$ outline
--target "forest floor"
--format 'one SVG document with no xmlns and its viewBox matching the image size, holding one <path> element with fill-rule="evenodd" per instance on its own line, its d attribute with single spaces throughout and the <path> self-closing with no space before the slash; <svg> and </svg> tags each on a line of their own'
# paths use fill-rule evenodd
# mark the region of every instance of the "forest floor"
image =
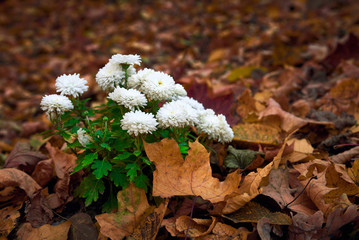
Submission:
<svg viewBox="0 0 359 240">
<path fill-rule="evenodd" d="M 45 140 L 38 134 L 52 127 L 39 103 L 45 94 L 55 94 L 55 79 L 62 74 L 78 73 L 88 81 L 89 91 L 84 94 L 84 98 L 92 98 L 94 103 L 103 102 L 106 96 L 96 84 L 95 75 L 113 54 L 139 54 L 143 60 L 140 69 L 147 67 L 170 74 L 177 83 L 183 84 L 189 96 L 199 100 L 206 108 L 212 108 L 216 113 L 225 115 L 234 132 L 234 141 L 227 145 L 212 144 L 218 153 L 211 156 L 212 177 L 223 181 L 234 169 L 241 168 L 242 179 L 238 189 L 217 203 L 209 202 L 197 196 L 172 197 L 165 208 L 162 205 L 151 213 L 158 213 L 156 220 L 146 219 L 132 228 L 127 235 L 129 239 L 359 239 L 359 3 L 356 0 L 243 0 L 243 1 L 0 1 L 0 239 L 85 239 L 81 232 L 92 233 L 86 239 L 115 239 L 118 229 L 111 229 L 113 235 L 97 222 L 98 209 L 86 208 L 81 199 L 72 197 L 71 186 L 65 195 L 53 189 L 61 177 L 54 173 L 51 180 L 41 186 L 43 196 L 50 197 L 57 193 L 62 203 L 51 209 L 43 210 L 40 200 L 32 198 L 28 192 L 34 191 L 17 177 L 11 176 L 3 170 L 15 168 L 24 172 L 32 179 L 39 180 L 35 168 L 54 155 L 53 151 L 60 151 L 63 141 L 56 139 Z M 238 167 L 229 166 L 225 160 L 229 144 L 238 150 L 245 149 L 260 152 L 248 163 L 232 163 Z M 150 231 L 141 224 L 146 220 L 153 226 L 146 238 L 141 238 L 139 232 Z M 193 221 L 188 229 L 189 215 L 193 213 Z M 80 235 L 69 229 L 80 229 Z M 52 146 L 45 147 L 48 141 Z"/>
</svg>

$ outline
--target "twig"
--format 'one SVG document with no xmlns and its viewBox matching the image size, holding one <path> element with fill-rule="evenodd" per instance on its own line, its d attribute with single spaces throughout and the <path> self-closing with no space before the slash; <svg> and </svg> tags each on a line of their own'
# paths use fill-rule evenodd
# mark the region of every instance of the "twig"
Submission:
<svg viewBox="0 0 359 240">
<path fill-rule="evenodd" d="M 194 208 L 197 196 L 195 196 L 193 200 L 191 212 L 190 217 L 189 223 L 186 231 L 185 240 L 187 240 L 189 230 L 191 221 L 192 219 L 193 214 L 194 210 Z"/>
<path fill-rule="evenodd" d="M 290 202 L 284 207 L 287 208 L 288 208 L 288 206 L 298 199 L 298 198 L 305 190 L 311 181 L 311 180 L 316 179 L 317 179 L 317 176 L 312 176 L 307 183 L 300 193 Z"/>
</svg>

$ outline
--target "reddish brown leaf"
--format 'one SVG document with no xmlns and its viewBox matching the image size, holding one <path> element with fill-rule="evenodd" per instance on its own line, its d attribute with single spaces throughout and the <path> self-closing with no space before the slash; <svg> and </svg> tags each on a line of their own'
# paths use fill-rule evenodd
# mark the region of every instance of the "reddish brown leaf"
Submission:
<svg viewBox="0 0 359 240">
<path fill-rule="evenodd" d="M 18 142 L 13 149 L 5 161 L 4 166 L 4 168 L 16 168 L 23 171 L 28 172 L 26 173 L 31 174 L 35 167 L 38 162 L 40 161 L 48 158 L 47 156 L 39 152 L 32 151 L 29 144 L 24 142 Z"/>
</svg>

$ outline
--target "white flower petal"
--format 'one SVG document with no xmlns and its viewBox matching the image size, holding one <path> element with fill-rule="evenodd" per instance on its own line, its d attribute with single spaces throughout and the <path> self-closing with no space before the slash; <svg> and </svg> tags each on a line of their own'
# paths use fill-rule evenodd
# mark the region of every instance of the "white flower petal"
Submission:
<svg viewBox="0 0 359 240">
<path fill-rule="evenodd" d="M 77 97 L 82 94 L 86 91 L 88 90 L 87 81 L 84 79 L 79 77 L 79 74 L 72 74 L 67 75 L 63 74 L 56 79 L 56 84 L 55 84 L 57 91 L 61 93 L 61 95 L 67 95 L 75 97 Z"/>
</svg>

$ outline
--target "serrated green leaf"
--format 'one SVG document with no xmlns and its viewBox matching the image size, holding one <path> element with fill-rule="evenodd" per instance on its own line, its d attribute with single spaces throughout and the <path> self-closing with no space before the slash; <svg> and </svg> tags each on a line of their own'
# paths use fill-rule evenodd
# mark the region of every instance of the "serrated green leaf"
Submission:
<svg viewBox="0 0 359 240">
<path fill-rule="evenodd" d="M 75 192 L 75 196 L 85 197 L 85 205 L 88 206 L 93 202 L 97 201 L 99 197 L 99 194 L 103 194 L 105 189 L 105 188 L 104 184 L 102 180 L 96 179 L 94 175 L 90 174 L 89 176 L 85 177 L 78 188 L 76 188 Z"/>
<path fill-rule="evenodd" d="M 111 163 L 105 160 L 97 160 L 91 165 L 91 169 L 95 169 L 95 171 L 93 171 L 93 174 L 97 177 L 95 178 L 100 179 L 104 176 L 106 176 L 108 175 L 108 171 L 110 171 L 112 170 L 112 166 Z"/>
<path fill-rule="evenodd" d="M 147 192 L 148 188 L 147 186 L 149 185 L 149 180 L 147 176 L 141 173 L 141 175 L 137 176 L 134 181 L 134 182 L 136 186 L 143 189 Z"/>
<path fill-rule="evenodd" d="M 100 146 L 108 150 L 109 151 L 111 151 L 111 147 L 105 142 L 103 142 L 103 144 L 102 142 Z"/>
<path fill-rule="evenodd" d="M 248 167 L 256 157 L 258 155 L 264 157 L 264 153 L 251 150 L 236 149 L 229 145 L 228 150 L 228 154 L 224 160 L 224 165 L 228 168 L 237 168 L 244 169 Z"/>
<path fill-rule="evenodd" d="M 92 163 L 93 163 L 94 160 L 98 159 L 98 153 L 96 152 L 92 153 L 90 153 L 85 155 L 84 160 L 82 162 L 83 165 L 86 166 Z"/>
<path fill-rule="evenodd" d="M 113 182 L 116 187 L 118 187 L 120 184 L 122 188 L 124 188 L 128 186 L 129 182 L 127 178 L 126 174 L 124 174 L 122 168 L 114 167 L 111 172 L 109 176 L 111 181 Z"/>
<path fill-rule="evenodd" d="M 141 169 L 139 167 L 137 163 L 138 162 L 133 162 L 135 163 L 131 163 L 126 166 L 125 169 L 128 169 L 127 174 L 126 174 L 129 178 L 131 182 L 134 181 L 134 180 L 137 176 L 138 175 L 137 171 Z"/>
</svg>

